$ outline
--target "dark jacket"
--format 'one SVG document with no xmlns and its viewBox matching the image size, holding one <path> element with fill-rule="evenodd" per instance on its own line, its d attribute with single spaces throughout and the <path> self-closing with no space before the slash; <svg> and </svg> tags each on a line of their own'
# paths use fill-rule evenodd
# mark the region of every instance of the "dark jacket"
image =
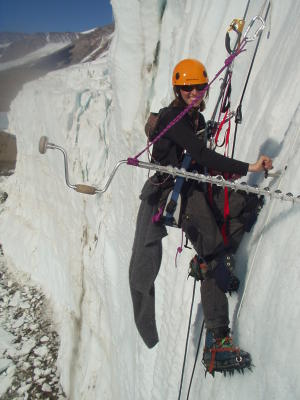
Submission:
<svg viewBox="0 0 300 400">
<path fill-rule="evenodd" d="M 170 186 L 171 181 L 164 185 L 158 185 L 165 177 L 157 174 L 145 183 L 141 196 L 141 203 L 138 216 L 129 273 L 130 287 L 133 304 L 135 321 L 139 332 L 145 343 L 150 348 L 155 346 L 158 341 L 158 335 L 155 320 L 155 296 L 154 281 L 159 271 L 162 254 L 161 240 L 167 233 L 163 225 L 151 223 L 151 219 L 156 212 L 165 186 Z M 195 133 L 205 127 L 205 122 L 202 114 L 198 113 L 193 115 L 187 114 L 168 131 L 154 146 L 152 154 L 152 162 L 180 167 L 184 150 L 187 150 L 200 168 L 207 167 L 218 171 L 246 175 L 248 168 L 248 164 L 222 156 L 206 148 L 203 140 L 199 139 Z M 154 135 L 158 133 L 183 110 L 183 108 L 170 106 L 160 115 Z M 187 186 L 192 185 L 188 181 Z M 195 164 L 192 169 L 196 169 Z"/>
<path fill-rule="evenodd" d="M 170 165 L 180 167 L 183 152 L 185 149 L 200 166 L 215 170 L 223 173 L 224 172 L 241 175 L 247 175 L 249 164 L 233 159 L 228 158 L 219 154 L 214 151 L 207 149 L 203 140 L 199 139 L 196 134 L 197 131 L 204 128 L 205 124 L 204 118 L 202 114 L 198 113 L 193 115 L 186 114 L 183 118 L 167 131 L 165 135 L 154 144 L 152 155 L 153 161 L 162 165 Z M 169 106 L 159 119 L 156 130 L 157 133 L 161 132 L 183 109 L 182 107 L 173 107 Z M 195 123 L 197 115 L 199 119 L 198 125 Z"/>
</svg>

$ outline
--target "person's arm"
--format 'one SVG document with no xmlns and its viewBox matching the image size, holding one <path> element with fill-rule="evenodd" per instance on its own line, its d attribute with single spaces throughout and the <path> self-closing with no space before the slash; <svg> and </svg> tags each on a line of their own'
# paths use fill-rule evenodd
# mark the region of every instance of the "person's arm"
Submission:
<svg viewBox="0 0 300 400">
<path fill-rule="evenodd" d="M 267 156 L 263 155 L 254 163 L 250 164 L 234 159 L 226 157 L 212 150 L 206 148 L 203 141 L 199 140 L 192 130 L 182 118 L 166 133 L 165 137 L 173 141 L 188 152 L 195 161 L 201 165 L 210 169 L 216 170 L 222 173 L 227 172 L 231 174 L 236 174 L 242 176 L 247 175 L 248 172 L 259 172 L 272 169 L 272 160 Z M 167 118 L 173 118 L 174 116 L 168 114 Z M 171 121 L 164 121 L 165 125 Z"/>
<path fill-rule="evenodd" d="M 261 155 L 257 161 L 256 163 L 250 164 L 249 165 L 248 171 L 251 172 L 259 172 L 269 170 L 273 168 L 272 163 L 272 158 L 271 160 L 268 156 L 262 155 Z"/>
<path fill-rule="evenodd" d="M 184 121 L 181 120 L 166 133 L 166 137 L 174 142 L 178 145 L 186 150 L 196 162 L 205 167 L 222 172 L 226 172 L 241 175 L 246 175 L 249 168 L 249 164 L 223 156 L 213 150 L 207 149 L 202 141 L 198 139 L 191 129 L 187 125 Z"/>
</svg>

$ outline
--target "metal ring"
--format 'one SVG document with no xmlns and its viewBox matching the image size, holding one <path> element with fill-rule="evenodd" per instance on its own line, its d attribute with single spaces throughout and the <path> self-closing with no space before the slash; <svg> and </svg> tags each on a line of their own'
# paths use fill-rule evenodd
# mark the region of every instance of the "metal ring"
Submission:
<svg viewBox="0 0 300 400">
<path fill-rule="evenodd" d="M 239 363 L 241 363 L 243 359 L 241 356 L 236 356 L 236 361 Z"/>
</svg>

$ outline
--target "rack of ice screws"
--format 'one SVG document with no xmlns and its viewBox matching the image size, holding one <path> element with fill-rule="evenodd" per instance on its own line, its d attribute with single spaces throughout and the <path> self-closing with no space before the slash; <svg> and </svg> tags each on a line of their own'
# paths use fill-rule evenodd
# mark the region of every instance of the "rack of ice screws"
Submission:
<svg viewBox="0 0 300 400">
<path fill-rule="evenodd" d="M 253 186 L 249 185 L 245 182 L 232 181 L 224 179 L 221 175 L 213 176 L 208 176 L 195 172 L 189 172 L 183 169 L 179 169 L 175 167 L 167 166 L 166 167 L 148 163 L 139 161 L 137 167 L 143 168 L 157 171 L 161 173 L 166 173 L 174 177 L 177 176 L 183 177 L 188 180 L 195 180 L 201 182 L 208 183 L 222 187 L 227 187 L 235 191 L 240 190 L 244 191 L 248 193 L 252 193 L 272 198 L 276 198 L 282 200 L 294 202 L 300 202 L 300 195 L 296 196 L 289 192 L 288 193 L 284 193 L 279 190 L 272 191 L 269 187 L 262 188 L 257 186 Z M 269 176 L 279 176 L 279 173 L 275 173 L 274 175 L 270 173 Z M 128 162 L 131 164 L 131 161 Z"/>
<path fill-rule="evenodd" d="M 227 187 L 235 191 L 239 190 L 264 196 L 292 202 L 300 202 L 300 195 L 296 196 L 289 192 L 288 193 L 284 193 L 279 190 L 272 190 L 268 187 L 251 186 L 244 182 L 227 180 L 220 176 L 209 176 L 195 172 L 190 172 L 183 169 L 170 166 L 163 166 L 151 163 L 140 161 L 135 158 L 129 158 L 126 160 L 119 161 L 114 167 L 103 188 L 99 188 L 84 184 L 71 184 L 69 180 L 67 154 L 65 150 L 61 147 L 49 142 L 47 137 L 43 136 L 40 140 L 39 145 L 39 150 L 41 154 L 45 153 L 47 149 L 56 149 L 63 153 L 65 170 L 65 179 L 67 186 L 81 193 L 88 194 L 104 193 L 108 188 L 117 171 L 121 165 L 125 164 L 142 168 L 164 174 L 168 174 L 174 177 L 183 177 L 187 180 L 193 180 L 201 182 L 213 184 L 223 188 Z M 270 177 L 280 176 L 280 173 L 269 173 Z"/>
</svg>

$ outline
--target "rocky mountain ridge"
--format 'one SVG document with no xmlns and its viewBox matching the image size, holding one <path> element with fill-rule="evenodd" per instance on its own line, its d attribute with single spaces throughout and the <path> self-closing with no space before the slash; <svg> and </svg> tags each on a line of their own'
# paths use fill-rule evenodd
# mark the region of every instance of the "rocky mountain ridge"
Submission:
<svg viewBox="0 0 300 400">
<path fill-rule="evenodd" d="M 0 32 L 0 62 L 6 62 L 14 60 L 24 56 L 29 53 L 37 50 L 49 43 L 59 43 L 64 42 L 69 43 L 74 41 L 78 38 L 80 34 L 72 32 L 63 33 L 57 32 L 28 34 L 24 33 L 4 32 Z"/>
<path fill-rule="evenodd" d="M 97 58 L 108 49 L 112 38 L 112 34 L 114 30 L 114 25 L 107 25 L 107 26 L 80 33 L 38 33 L 33 35 L 13 33 L 0 33 L 0 90 L 1 94 L 0 103 L 0 112 L 8 112 L 10 103 L 16 95 L 24 83 L 38 78 L 53 70 L 64 68 L 77 63 L 91 61 Z M 44 55 L 43 50 L 50 44 L 61 44 L 60 49 L 54 47 Z"/>
</svg>

